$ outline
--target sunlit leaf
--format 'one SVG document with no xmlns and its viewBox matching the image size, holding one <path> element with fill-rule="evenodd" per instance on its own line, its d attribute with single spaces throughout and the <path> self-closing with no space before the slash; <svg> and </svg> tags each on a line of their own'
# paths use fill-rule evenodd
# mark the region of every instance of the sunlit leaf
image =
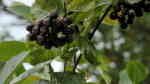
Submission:
<svg viewBox="0 0 150 84">
<path fill-rule="evenodd" d="M 127 72 L 123 71 L 121 72 L 120 73 L 120 77 L 119 84 L 133 84 L 130 78 L 129 77 Z"/>
<path fill-rule="evenodd" d="M 137 84 L 144 80 L 147 76 L 148 74 L 146 66 L 141 63 L 142 62 L 134 61 L 130 61 L 127 65 L 126 69 L 128 74 L 130 78 L 134 84 Z"/>
<path fill-rule="evenodd" d="M 86 3 L 85 0 L 75 0 L 71 1 L 72 2 L 68 5 L 68 9 L 81 9 L 85 7 L 91 0 L 86 0 Z"/>
<path fill-rule="evenodd" d="M 57 74 L 57 72 L 53 74 L 52 77 L 51 83 L 54 84 L 55 83 L 68 84 L 85 84 L 86 82 L 84 78 L 84 75 L 83 74 L 79 74 L 75 73 L 77 74 L 70 72 L 65 72 L 61 73 L 63 72 L 58 72 Z"/>
<path fill-rule="evenodd" d="M 17 84 L 32 84 L 38 80 L 40 80 L 40 78 L 36 76 L 31 76 L 33 75 L 29 76 L 26 78 L 16 83 Z"/>
<path fill-rule="evenodd" d="M 102 69 L 100 65 L 99 69 L 100 71 L 100 75 L 102 78 L 102 80 L 103 78 L 106 84 L 110 84 L 112 80 L 111 76 L 104 70 L 103 71 L 103 67 Z"/>
<path fill-rule="evenodd" d="M 16 2 L 14 2 L 12 6 L 7 9 L 13 12 L 22 17 L 24 17 L 24 18 L 29 20 L 32 21 L 36 18 L 34 16 L 31 12 L 31 7 L 27 6 L 22 3 Z"/>
<path fill-rule="evenodd" d="M 7 79 L 12 73 L 16 68 L 24 59 L 29 53 L 30 52 L 22 52 L 22 53 L 14 57 L 6 62 L 6 64 L 5 64 L 3 69 L 1 70 L 0 75 L 0 84 L 4 84 L 4 83 Z"/>
<path fill-rule="evenodd" d="M 36 4 L 35 2 L 34 6 L 38 6 L 44 10 L 50 11 L 50 10 L 55 8 L 62 9 L 63 9 L 63 0 L 54 0 L 56 1 L 52 0 L 36 0 Z"/>
<path fill-rule="evenodd" d="M 48 11 L 46 11 L 36 6 L 33 6 L 31 9 L 31 13 L 35 18 L 36 21 L 38 21 L 44 18 L 49 14 Z"/>
<path fill-rule="evenodd" d="M 53 49 L 49 50 L 42 48 L 37 48 L 39 49 L 32 50 L 30 54 L 27 56 L 29 57 L 24 60 L 25 62 L 29 62 L 34 65 L 48 60 L 51 59 L 52 59 L 57 56 L 61 55 L 61 51 L 58 49 Z"/>
<path fill-rule="evenodd" d="M 3 41 L 5 42 L 0 42 L 0 61 L 3 62 L 7 61 L 9 59 L 13 56 L 15 56 L 23 51 L 27 50 L 27 48 L 26 48 L 24 43 L 23 42 L 15 41 Z"/>
<path fill-rule="evenodd" d="M 27 82 L 34 82 L 38 80 L 45 79 L 43 80 L 47 80 L 48 79 L 49 81 L 49 73 L 51 73 L 53 72 L 49 67 L 47 71 L 49 72 L 45 72 L 45 71 L 44 67 L 50 64 L 52 62 L 49 60 L 44 62 L 43 62 L 36 65 L 31 69 L 28 70 L 22 73 L 18 76 L 14 78 L 12 78 L 14 79 L 9 81 L 11 82 L 9 83 L 14 84 L 18 83 L 16 84 L 24 83 L 22 84 L 26 83 L 26 81 L 27 79 L 28 81 Z M 28 79 L 29 78 L 31 79 Z"/>
</svg>

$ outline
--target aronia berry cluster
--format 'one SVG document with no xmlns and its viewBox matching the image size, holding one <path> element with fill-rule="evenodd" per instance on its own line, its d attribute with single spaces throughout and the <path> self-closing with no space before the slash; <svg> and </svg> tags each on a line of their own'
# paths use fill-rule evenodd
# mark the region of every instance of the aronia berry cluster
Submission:
<svg viewBox="0 0 150 84">
<path fill-rule="evenodd" d="M 69 16 L 65 16 L 63 17 L 58 15 L 58 13 L 55 9 L 55 11 L 51 12 L 49 16 L 48 16 L 49 18 L 47 20 L 45 19 L 39 21 L 34 24 L 32 24 L 28 26 L 26 27 L 28 28 L 26 28 L 29 33 L 28 38 L 28 39 L 32 41 L 36 41 L 39 44 L 44 46 L 45 48 L 50 49 L 52 47 L 58 47 L 70 42 L 71 42 L 75 39 L 73 39 L 73 35 L 78 32 L 79 32 L 78 26 L 72 23 L 72 21 L 70 17 Z"/>
<path fill-rule="evenodd" d="M 135 17 L 140 17 L 144 15 L 144 12 L 150 12 L 150 0 L 142 0 L 138 2 L 133 4 L 132 4 L 125 2 L 119 2 L 115 8 L 114 6 L 114 10 L 110 13 L 110 17 L 112 20 L 116 20 L 117 19 L 120 23 L 121 28 L 126 29 L 128 26 L 128 24 L 133 24 L 133 23 L 135 19 Z"/>
</svg>

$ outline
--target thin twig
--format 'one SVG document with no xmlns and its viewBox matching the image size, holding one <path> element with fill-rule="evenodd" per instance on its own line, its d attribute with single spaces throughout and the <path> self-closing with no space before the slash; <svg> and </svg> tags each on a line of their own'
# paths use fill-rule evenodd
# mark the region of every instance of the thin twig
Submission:
<svg viewBox="0 0 150 84">
<path fill-rule="evenodd" d="M 102 17 L 99 17 L 99 20 L 98 18 L 97 23 L 95 27 L 89 36 L 89 40 L 91 40 L 94 35 L 96 31 L 102 23 L 102 22 L 104 19 L 106 15 L 107 15 L 110 10 L 112 6 L 113 5 L 109 5 L 106 10 Z"/>
<path fill-rule="evenodd" d="M 64 59 L 64 72 L 66 72 L 67 63 L 67 59 L 65 57 Z"/>
<path fill-rule="evenodd" d="M 76 55 L 74 55 L 73 58 L 74 67 L 73 68 L 73 72 L 75 72 L 76 66 L 76 58 L 77 60 Z"/>
<path fill-rule="evenodd" d="M 106 10 L 102 17 L 99 17 L 99 18 L 96 25 L 93 30 L 89 36 L 89 40 L 91 40 L 93 37 L 96 31 L 102 23 L 102 22 L 110 10 L 112 6 L 113 5 L 109 5 Z M 76 69 L 78 64 L 79 64 L 80 60 L 82 56 L 81 54 L 76 60 L 75 64 L 73 68 L 73 72 L 75 72 Z"/>
<path fill-rule="evenodd" d="M 67 13 L 67 9 L 66 5 L 67 5 L 65 1 L 64 2 L 64 11 L 65 13 L 64 17 L 68 15 Z"/>
<path fill-rule="evenodd" d="M 78 65 L 80 60 L 82 56 L 81 54 L 76 60 L 76 61 L 73 68 L 73 69 L 74 74 L 77 67 L 77 65 Z M 76 59 L 76 56 L 75 57 Z"/>
</svg>

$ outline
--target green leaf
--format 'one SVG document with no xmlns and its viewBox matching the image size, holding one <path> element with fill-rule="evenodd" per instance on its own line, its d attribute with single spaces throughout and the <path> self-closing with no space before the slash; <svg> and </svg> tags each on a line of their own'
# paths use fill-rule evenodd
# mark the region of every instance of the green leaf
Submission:
<svg viewBox="0 0 150 84">
<path fill-rule="evenodd" d="M 86 82 L 84 78 L 84 75 L 82 74 L 77 74 L 70 72 L 57 72 L 53 73 L 50 73 L 50 77 L 51 76 L 48 84 L 85 84 Z M 37 76 L 31 75 L 27 77 L 16 83 L 17 84 L 33 84 L 33 82 L 36 82 L 34 81 L 41 79 Z M 14 80 L 15 83 L 17 80 L 16 78 L 16 81 Z M 23 75 L 22 77 L 24 77 Z M 18 80 L 20 80 L 19 78 Z M 12 80 L 11 82 L 13 82 Z M 20 77 L 21 79 L 21 76 Z"/>
<path fill-rule="evenodd" d="M 84 52 L 83 55 L 84 53 L 84 58 L 90 63 L 94 65 L 100 64 L 99 63 L 96 56 L 96 50 L 94 46 L 90 41 L 86 40 L 85 40 L 81 38 L 80 46 L 82 51 Z"/>
<path fill-rule="evenodd" d="M 34 65 L 48 60 L 51 59 L 52 59 L 57 56 L 60 56 L 61 55 L 61 51 L 58 49 L 54 49 L 48 50 L 44 48 L 37 48 L 39 49 L 32 50 L 30 54 L 27 56 L 29 57 L 24 60 L 25 62 L 29 62 Z"/>
<path fill-rule="evenodd" d="M 36 0 L 36 4 L 35 2 L 34 6 L 38 6 L 44 10 L 50 11 L 50 10 L 55 8 L 62 9 L 63 7 L 63 3 L 62 5 L 63 1 L 64 0 L 54 0 L 56 1 L 52 0 Z"/>
<path fill-rule="evenodd" d="M 104 79 L 104 80 L 106 84 L 110 84 L 113 79 L 111 77 L 108 73 L 109 72 L 106 72 L 103 68 L 102 69 L 100 65 L 99 69 L 101 78 Z"/>
<path fill-rule="evenodd" d="M 134 84 L 137 84 L 144 80 L 147 76 L 148 75 L 147 68 L 145 67 L 146 66 L 141 63 L 142 62 L 135 61 L 130 61 L 127 65 L 126 70 L 130 78 Z"/>
<path fill-rule="evenodd" d="M 1 70 L 0 75 L 0 84 L 4 84 L 4 83 L 7 79 L 12 73 L 16 68 L 24 59 L 29 53 L 30 52 L 22 52 L 22 53 L 14 57 L 6 62 L 6 64 L 5 64 L 3 69 Z"/>
<path fill-rule="evenodd" d="M 86 0 L 86 3 L 85 0 L 72 0 L 70 4 L 68 6 L 69 11 L 71 9 L 77 9 L 75 10 L 79 9 L 77 10 L 84 8 L 86 6 L 87 6 L 88 3 L 92 1 L 90 0 Z"/>
<path fill-rule="evenodd" d="M 24 72 L 20 74 L 18 74 L 20 75 L 16 77 L 9 81 L 10 84 L 30 84 L 38 80 L 42 80 L 41 79 L 45 80 L 49 80 L 50 76 L 49 78 L 49 74 L 53 72 L 50 68 L 51 67 L 47 65 L 49 65 L 51 62 L 51 60 L 49 60 L 44 62 L 43 62 L 36 65 L 31 69 Z M 47 66 L 48 66 L 49 67 L 45 68 Z"/>
<path fill-rule="evenodd" d="M 6 62 L 0 62 L 0 73 L 3 68 Z"/>
<path fill-rule="evenodd" d="M 28 76 L 28 77 L 16 83 L 17 84 L 32 84 L 37 81 L 41 79 L 40 78 L 36 76 Z"/>
<path fill-rule="evenodd" d="M 23 42 L 15 41 L 3 41 L 5 42 L 0 42 L 0 62 L 4 62 L 9 59 L 13 56 L 15 56 L 23 51 L 27 50 L 27 49 L 24 43 Z"/>
<path fill-rule="evenodd" d="M 120 73 L 120 77 L 119 75 L 120 81 L 119 79 L 119 84 L 132 84 L 132 82 L 129 77 L 127 72 L 123 71 L 121 72 Z"/>
<path fill-rule="evenodd" d="M 48 15 L 48 11 L 46 11 L 36 6 L 33 6 L 31 9 L 31 13 L 34 17 L 33 22 L 35 18 L 35 21 L 42 20 L 40 19 L 46 18 L 44 17 Z"/>
<path fill-rule="evenodd" d="M 33 22 L 39 20 L 44 17 L 48 15 L 48 11 L 46 11 L 43 9 L 42 9 L 38 6 L 37 5 L 30 7 L 18 2 L 14 2 L 16 3 L 13 3 L 13 5 L 7 9 L 9 10 L 22 17 L 23 17 L 28 20 Z"/>
<path fill-rule="evenodd" d="M 31 12 L 31 8 L 23 4 L 24 3 L 22 3 L 17 2 L 13 3 L 13 5 L 7 9 L 15 13 L 20 16 L 25 18 L 26 19 L 27 19 L 31 21 L 33 21 L 35 18 Z"/>
<path fill-rule="evenodd" d="M 55 72 L 57 73 L 53 73 L 52 76 L 51 74 L 52 78 L 50 82 L 52 82 L 49 84 L 57 84 L 58 83 L 63 84 L 85 84 L 86 82 L 84 78 L 84 75 L 80 73 L 79 75 L 79 73 L 77 74 L 78 73 L 66 72 L 61 73 L 63 72 Z M 56 83 L 56 82 L 57 82 L 57 83 Z"/>
</svg>

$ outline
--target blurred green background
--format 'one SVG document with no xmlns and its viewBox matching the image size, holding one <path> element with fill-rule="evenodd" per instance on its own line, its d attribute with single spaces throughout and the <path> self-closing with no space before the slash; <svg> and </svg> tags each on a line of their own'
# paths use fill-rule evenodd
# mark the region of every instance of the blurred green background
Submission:
<svg viewBox="0 0 150 84">
<path fill-rule="evenodd" d="M 126 29 L 121 29 L 119 25 L 117 24 L 102 24 L 98 31 L 96 33 L 92 41 L 93 42 L 95 47 L 96 47 L 98 59 L 101 63 L 99 67 L 101 68 L 102 72 L 109 74 L 108 77 L 105 73 L 104 78 L 104 80 L 102 79 L 101 81 L 108 81 L 108 84 L 109 84 L 109 80 L 112 80 L 111 84 L 118 84 L 119 81 L 118 81 L 120 78 L 121 83 L 119 83 L 120 84 L 130 84 L 130 80 L 129 83 L 123 83 L 123 80 L 128 80 L 126 77 L 126 72 L 127 70 L 129 77 L 130 75 L 132 82 L 133 80 L 135 84 L 150 84 L 150 74 L 150 13 L 145 13 L 144 16 L 138 18 L 137 17 L 135 22 Z M 13 13 L 6 10 L 5 11 L 5 6 L 11 6 L 11 0 L 4 0 L 4 3 L 0 5 L 0 42 L 11 40 L 26 41 L 26 38 L 27 32 L 25 28 L 30 22 L 19 16 Z M 95 75 L 96 71 L 93 65 L 88 65 L 92 67 L 88 70 L 94 74 L 94 78 L 92 75 L 94 81 L 98 81 L 98 80 L 103 77 L 97 78 L 100 76 Z M 29 0 L 25 0 L 25 2 L 23 2 L 29 6 L 34 2 Z M 122 75 L 124 79 L 121 79 Z M 86 59 L 90 59 L 92 58 L 88 58 Z M 102 83 L 100 84 L 104 84 L 106 83 Z M 103 76 L 102 73 L 101 76 Z M 119 77 L 118 76 L 119 73 Z"/>
</svg>

